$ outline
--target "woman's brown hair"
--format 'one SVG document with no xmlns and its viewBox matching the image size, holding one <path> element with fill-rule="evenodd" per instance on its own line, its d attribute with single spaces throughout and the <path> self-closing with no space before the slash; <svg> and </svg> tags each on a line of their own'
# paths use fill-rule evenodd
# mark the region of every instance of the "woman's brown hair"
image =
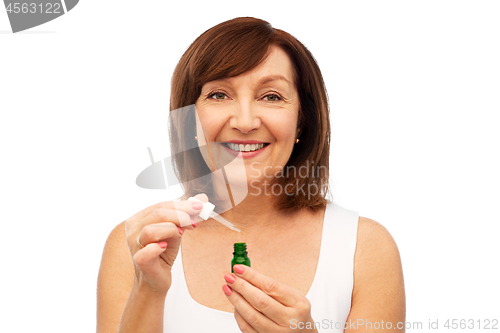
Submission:
<svg viewBox="0 0 500 333">
<path fill-rule="evenodd" d="M 294 195 L 283 194 L 276 197 L 275 208 L 295 210 L 308 207 L 314 210 L 325 207 L 329 186 L 329 171 L 330 126 L 327 94 L 321 72 L 313 56 L 305 46 L 287 32 L 274 28 L 266 21 L 250 17 L 240 17 L 219 24 L 206 31 L 193 42 L 181 58 L 173 74 L 171 86 L 170 111 L 185 108 L 182 112 L 170 112 L 170 137 L 173 165 L 177 176 L 184 185 L 184 198 L 203 192 L 208 193 L 212 192 L 201 182 L 186 182 L 211 173 L 199 150 L 193 144 L 196 133 L 196 120 L 194 105 L 201 93 L 202 86 L 206 83 L 214 80 L 236 76 L 255 68 L 265 59 L 271 46 L 278 46 L 290 57 L 294 70 L 295 86 L 298 92 L 300 101 L 299 117 L 299 142 L 295 144 L 291 155 L 280 176 L 271 180 L 270 189 L 276 184 Z"/>
</svg>

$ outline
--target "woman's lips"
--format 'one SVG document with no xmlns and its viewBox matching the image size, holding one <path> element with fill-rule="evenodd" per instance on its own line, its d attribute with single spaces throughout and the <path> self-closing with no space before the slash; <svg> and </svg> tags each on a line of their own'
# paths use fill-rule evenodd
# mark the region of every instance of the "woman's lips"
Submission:
<svg viewBox="0 0 500 333">
<path fill-rule="evenodd" d="M 229 148 L 226 145 L 222 144 L 222 145 L 232 156 L 242 158 L 249 158 L 254 157 L 262 153 L 270 144 L 265 145 L 264 147 L 258 150 L 252 151 L 247 151 L 249 152 L 243 151 L 236 151 Z"/>
</svg>

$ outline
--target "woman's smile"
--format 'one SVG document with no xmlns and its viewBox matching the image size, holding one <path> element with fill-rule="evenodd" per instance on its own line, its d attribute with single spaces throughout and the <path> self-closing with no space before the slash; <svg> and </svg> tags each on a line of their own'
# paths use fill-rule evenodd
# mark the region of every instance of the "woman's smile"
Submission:
<svg viewBox="0 0 500 333">
<path fill-rule="evenodd" d="M 253 140 L 233 140 L 235 141 L 223 142 L 222 144 L 230 154 L 236 157 L 245 158 L 249 158 L 254 157 L 262 153 L 265 149 L 270 143 L 261 142 Z"/>
<path fill-rule="evenodd" d="M 250 143 L 245 144 L 241 143 L 223 142 L 222 144 L 230 154 L 237 157 L 246 158 L 254 157 L 260 154 L 265 150 L 269 143 L 261 143 L 253 144 L 255 143 L 249 144 Z"/>
</svg>

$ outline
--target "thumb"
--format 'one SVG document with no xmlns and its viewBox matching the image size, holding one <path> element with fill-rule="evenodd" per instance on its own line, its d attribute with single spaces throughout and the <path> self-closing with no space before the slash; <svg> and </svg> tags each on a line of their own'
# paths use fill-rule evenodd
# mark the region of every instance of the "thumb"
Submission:
<svg viewBox="0 0 500 333">
<path fill-rule="evenodd" d="M 208 202 L 208 197 L 205 193 L 201 193 L 196 195 L 193 197 L 205 203 Z"/>
</svg>

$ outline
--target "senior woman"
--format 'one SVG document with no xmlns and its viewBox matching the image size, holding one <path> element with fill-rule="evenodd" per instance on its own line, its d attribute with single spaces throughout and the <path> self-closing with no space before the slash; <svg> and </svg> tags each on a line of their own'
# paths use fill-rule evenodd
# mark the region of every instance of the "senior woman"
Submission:
<svg viewBox="0 0 500 333">
<path fill-rule="evenodd" d="M 105 244 L 98 280 L 97 332 L 314 332 L 370 332 L 389 328 L 394 332 L 404 331 L 405 303 L 402 269 L 397 246 L 387 230 L 376 222 L 327 200 L 330 126 L 326 91 L 321 73 L 311 53 L 290 34 L 272 27 L 263 20 L 246 17 L 226 21 L 208 30 L 195 40 L 181 58 L 173 75 L 171 93 L 171 143 L 177 176 L 184 185 L 185 195 L 180 201 L 158 203 L 139 212 L 114 228 Z M 230 209 L 220 211 L 222 216 L 233 222 L 242 232 L 230 230 L 212 219 L 197 223 L 202 203 L 185 200 L 192 195 L 204 202 L 209 200 L 219 206 L 224 193 L 237 194 L 235 188 L 243 186 L 247 191 L 240 200 L 232 200 Z M 226 185 L 236 178 L 237 187 L 216 186 L 207 179 L 223 166 L 224 155 L 242 163 L 244 172 L 229 168 L 225 169 Z M 229 272 L 235 242 L 246 242 L 252 266 L 234 265 L 234 273 Z"/>
</svg>

